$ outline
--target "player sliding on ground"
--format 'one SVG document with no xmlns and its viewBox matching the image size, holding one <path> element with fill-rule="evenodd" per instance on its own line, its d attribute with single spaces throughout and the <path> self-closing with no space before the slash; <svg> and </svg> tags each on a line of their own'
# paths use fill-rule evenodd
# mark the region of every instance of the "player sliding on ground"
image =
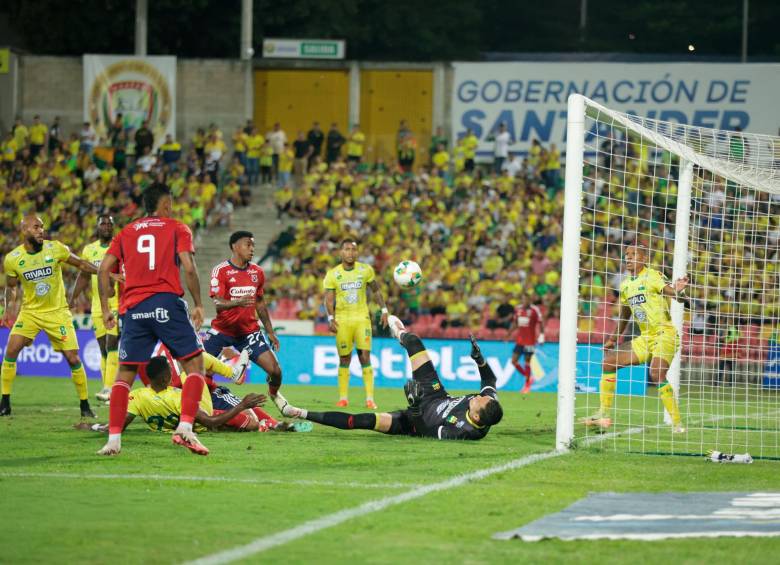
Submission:
<svg viewBox="0 0 780 565">
<path fill-rule="evenodd" d="M 307 422 L 292 424 L 275 420 L 260 407 L 266 400 L 265 395 L 250 393 L 240 400 L 227 387 L 214 385 L 204 389 L 194 421 L 197 432 L 222 429 L 232 431 L 311 431 L 311 424 Z M 124 430 L 138 417 L 144 421 L 152 431 L 173 431 L 178 425 L 181 414 L 181 381 L 177 372 L 172 371 L 171 359 L 164 355 L 152 357 L 146 367 L 146 375 L 149 381 L 149 387 L 134 389 L 130 395 Z M 212 374 L 231 375 L 230 366 L 207 354 L 203 354 L 207 378 Z M 108 425 L 92 425 L 91 430 L 103 432 L 108 432 Z M 181 376 L 186 381 L 186 374 Z"/>
<path fill-rule="evenodd" d="M 610 428 L 612 421 L 610 416 L 615 394 L 617 369 L 650 362 L 650 378 L 657 384 L 660 398 L 672 420 L 673 432 L 678 433 L 684 432 L 678 407 L 671 384 L 665 378 L 679 344 L 679 337 L 672 323 L 669 308 L 669 297 L 680 301 L 688 282 L 687 275 L 670 284 L 662 273 L 648 266 L 649 256 L 647 248 L 642 245 L 629 245 L 625 252 L 626 269 L 630 275 L 620 284 L 620 295 L 621 309 L 617 331 L 604 342 L 604 355 L 600 385 L 600 411 L 582 421 L 587 426 L 596 426 L 602 429 Z M 619 346 L 620 339 L 633 315 L 642 334 Z"/>
<path fill-rule="evenodd" d="M 95 417 L 88 402 L 87 377 L 78 355 L 78 343 L 71 313 L 68 308 L 61 268 L 62 263 L 73 265 L 89 275 L 98 272 L 95 266 L 72 253 L 67 246 L 57 241 L 44 240 L 43 220 L 33 214 L 23 218 L 21 228 L 23 243 L 5 256 L 4 263 L 6 281 L 3 325 L 12 327 L 4 355 L 0 377 L 2 384 L 2 397 L 0 401 L 0 416 L 9 416 L 11 412 L 10 398 L 16 373 L 16 360 L 21 350 L 32 343 L 41 330 L 47 334 L 54 349 L 61 352 L 70 366 L 71 376 L 79 397 L 82 417 Z M 22 289 L 23 301 L 19 311 L 19 285 Z"/>
<path fill-rule="evenodd" d="M 478 365 L 481 378 L 480 393 L 456 397 L 452 397 L 447 394 L 419 337 L 407 331 L 397 317 L 389 315 L 389 326 L 393 337 L 397 338 L 409 355 L 414 376 L 404 387 L 409 408 L 392 412 L 352 414 L 340 412 L 314 412 L 300 409 L 299 417 L 318 423 L 342 429 L 367 429 L 389 434 L 428 437 L 440 439 L 455 439 L 478 440 L 486 436 L 492 426 L 499 423 L 503 415 L 503 410 L 497 398 L 496 377 L 484 358 L 473 336 L 471 356 Z"/>
</svg>

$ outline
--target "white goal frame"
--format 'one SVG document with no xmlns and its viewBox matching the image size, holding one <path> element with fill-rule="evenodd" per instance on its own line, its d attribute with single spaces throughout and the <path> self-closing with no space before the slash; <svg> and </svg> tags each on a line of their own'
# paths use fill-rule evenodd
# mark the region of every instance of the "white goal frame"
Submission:
<svg viewBox="0 0 780 565">
<path fill-rule="evenodd" d="M 780 194 L 780 172 L 771 165 L 773 155 L 762 155 L 770 164 L 765 167 L 762 161 L 757 167 L 749 167 L 710 155 L 678 140 L 670 133 L 677 124 L 656 123 L 655 129 L 648 127 L 643 119 L 611 110 L 579 94 L 572 94 L 568 100 L 567 144 L 565 170 L 565 191 L 559 346 L 556 448 L 560 450 L 570 449 L 574 440 L 575 398 L 577 358 L 578 308 L 580 273 L 580 252 L 583 187 L 583 173 L 587 111 L 592 111 L 609 118 L 613 123 L 650 141 L 658 147 L 673 153 L 680 159 L 672 271 L 674 279 L 684 276 L 687 270 L 694 166 L 698 166 L 735 183 L 773 194 Z M 677 395 L 679 389 L 682 347 L 679 347 L 667 377 Z M 681 303 L 672 300 L 671 315 L 678 334 L 682 335 L 684 309 Z"/>
</svg>

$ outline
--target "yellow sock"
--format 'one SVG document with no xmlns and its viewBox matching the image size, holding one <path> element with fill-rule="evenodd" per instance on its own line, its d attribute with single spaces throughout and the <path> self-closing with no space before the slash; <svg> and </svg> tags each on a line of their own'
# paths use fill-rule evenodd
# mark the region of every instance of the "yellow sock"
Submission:
<svg viewBox="0 0 780 565">
<path fill-rule="evenodd" d="M 614 401 L 616 386 L 616 373 L 603 373 L 600 382 L 600 410 L 603 416 L 607 417 L 609 414 L 613 405 Z"/>
<path fill-rule="evenodd" d="M 10 395 L 12 391 L 13 382 L 16 377 L 16 359 L 12 360 L 5 358 L 2 363 L 2 367 L 0 371 L 1 391 L 3 395 Z"/>
<path fill-rule="evenodd" d="M 365 389 L 366 396 L 366 400 L 373 400 L 374 396 L 374 376 L 373 369 L 370 365 L 362 367 L 362 373 Z"/>
<path fill-rule="evenodd" d="M 117 375 L 119 363 L 118 352 L 117 350 L 109 350 L 107 353 L 103 382 L 103 386 L 107 388 L 111 388 L 115 381 Z"/>
<path fill-rule="evenodd" d="M 659 396 L 666 410 L 671 417 L 674 425 L 680 424 L 681 420 L 679 409 L 675 398 L 673 389 L 670 383 L 666 382 L 658 387 Z"/>
<path fill-rule="evenodd" d="M 346 400 L 348 397 L 348 392 L 350 376 L 350 372 L 349 367 L 345 367 L 339 366 L 338 371 L 338 384 L 339 400 Z"/>
<path fill-rule="evenodd" d="M 71 367 L 71 376 L 80 400 L 86 400 L 88 397 L 87 380 L 87 376 L 82 364 L 78 363 L 76 367 Z"/>
<path fill-rule="evenodd" d="M 232 377 L 233 371 L 231 366 L 221 361 L 217 358 L 205 352 L 203 353 L 204 367 L 206 374 L 218 374 L 225 377 L 230 378 Z"/>
<path fill-rule="evenodd" d="M 106 365 L 107 361 L 106 356 L 101 355 L 100 369 L 101 373 L 101 378 L 103 385 L 104 388 L 107 388 L 109 385 L 106 384 L 106 379 L 107 375 L 106 370 Z"/>
</svg>

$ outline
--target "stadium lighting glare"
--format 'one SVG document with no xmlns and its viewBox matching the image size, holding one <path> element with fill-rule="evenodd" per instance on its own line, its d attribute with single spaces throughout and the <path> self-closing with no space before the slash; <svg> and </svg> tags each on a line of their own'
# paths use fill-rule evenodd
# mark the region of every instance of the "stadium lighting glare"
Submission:
<svg viewBox="0 0 780 565">
<path fill-rule="evenodd" d="M 690 52 L 694 52 L 695 50 L 695 46 L 693 44 L 689 44 L 688 47 L 688 51 Z"/>
</svg>

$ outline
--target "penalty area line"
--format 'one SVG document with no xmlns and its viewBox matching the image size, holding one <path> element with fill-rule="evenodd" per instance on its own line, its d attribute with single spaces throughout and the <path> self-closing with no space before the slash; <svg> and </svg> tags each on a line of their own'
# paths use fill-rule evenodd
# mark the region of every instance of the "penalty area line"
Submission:
<svg viewBox="0 0 780 565">
<path fill-rule="evenodd" d="M 370 514 L 437 492 L 452 489 L 474 481 L 478 481 L 496 474 L 516 469 L 569 453 L 565 451 L 552 450 L 547 452 L 532 454 L 492 467 L 459 475 L 447 480 L 418 487 L 403 493 L 374 500 L 308 521 L 289 529 L 255 539 L 249 543 L 225 550 L 187 562 L 187 565 L 215 565 L 228 563 L 249 557 L 306 536 L 341 524 L 349 520 Z"/>
<path fill-rule="evenodd" d="M 157 474 L 107 474 L 36 472 L 0 472 L 0 478 L 41 478 L 64 479 L 115 480 L 150 480 L 180 482 L 216 482 L 223 483 L 291 485 L 296 486 L 316 486 L 375 489 L 385 489 L 419 487 L 419 484 L 398 482 L 380 483 L 345 482 L 310 480 L 282 480 L 278 479 L 217 477 L 201 476 L 177 476 Z"/>
</svg>

